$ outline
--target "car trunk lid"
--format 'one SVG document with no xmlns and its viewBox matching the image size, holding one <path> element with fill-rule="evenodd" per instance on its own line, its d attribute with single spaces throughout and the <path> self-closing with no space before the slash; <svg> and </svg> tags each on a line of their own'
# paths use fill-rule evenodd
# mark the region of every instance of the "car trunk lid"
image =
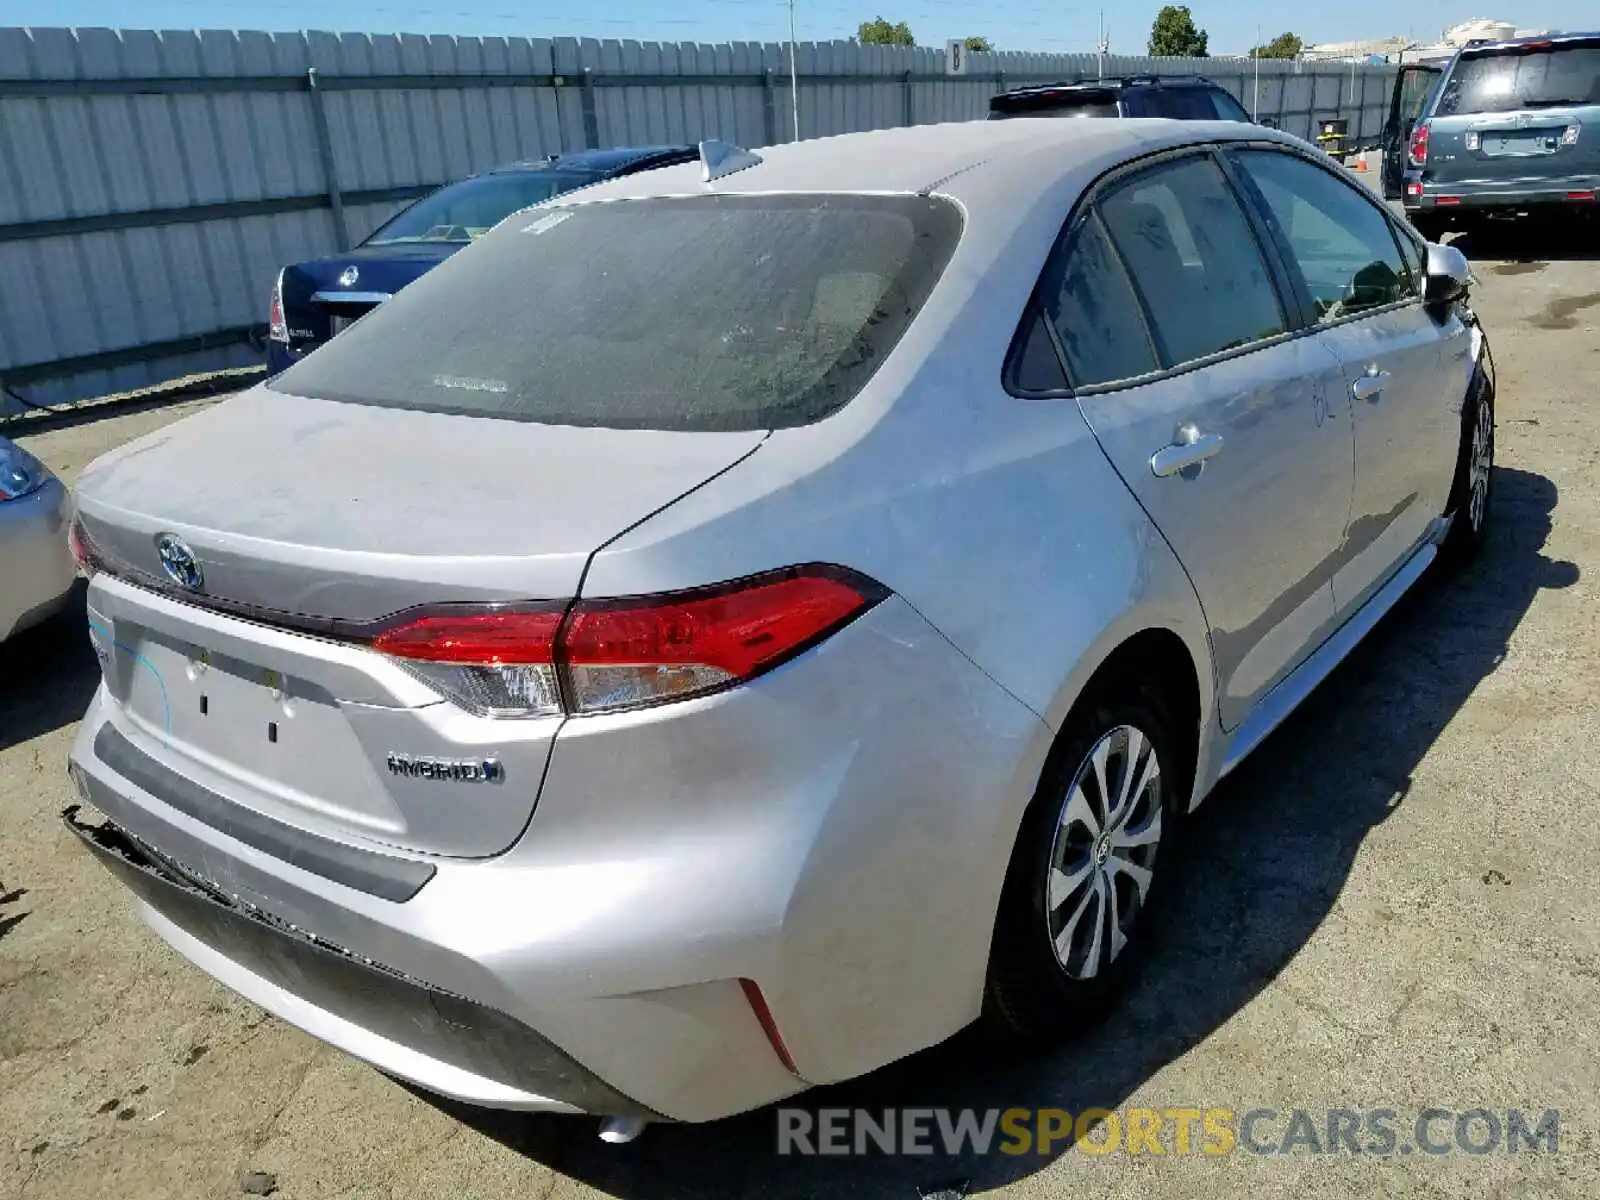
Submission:
<svg viewBox="0 0 1600 1200">
<path fill-rule="evenodd" d="M 683 434 L 562 427 L 343 404 L 258 389 L 132 444 L 91 466 L 80 482 L 79 513 L 91 552 L 103 565 L 90 590 L 90 625 L 120 731 L 158 763 L 239 804 L 315 834 L 453 856 L 486 856 L 508 847 L 527 823 L 560 716 L 488 720 L 446 701 L 411 671 L 360 643 L 377 622 L 402 609 L 452 602 L 565 601 L 576 594 L 588 557 L 603 544 L 755 450 L 764 432 Z M 178 539 L 199 568 L 199 587 L 188 590 L 167 573 L 156 543 L 165 534 Z"/>
</svg>

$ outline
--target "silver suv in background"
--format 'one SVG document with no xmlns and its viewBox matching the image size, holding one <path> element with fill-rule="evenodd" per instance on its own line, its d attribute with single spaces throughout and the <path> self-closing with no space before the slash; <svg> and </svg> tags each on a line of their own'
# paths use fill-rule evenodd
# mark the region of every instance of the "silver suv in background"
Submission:
<svg viewBox="0 0 1600 1200">
<path fill-rule="evenodd" d="M 1406 138 L 1403 200 L 1408 217 L 1425 236 L 1437 238 L 1445 229 L 1485 217 L 1535 211 L 1592 216 L 1600 205 L 1600 32 L 1523 39 L 1472 46 L 1461 51 L 1432 86 Z"/>
</svg>

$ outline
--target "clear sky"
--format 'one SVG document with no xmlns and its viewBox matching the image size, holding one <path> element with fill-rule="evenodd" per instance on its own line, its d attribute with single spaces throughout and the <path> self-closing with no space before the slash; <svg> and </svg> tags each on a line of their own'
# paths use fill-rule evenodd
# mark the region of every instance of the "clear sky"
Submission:
<svg viewBox="0 0 1600 1200">
<path fill-rule="evenodd" d="M 787 0 L 613 0 L 601 4 L 551 0 L 0 0 L 0 26 L 33 24 L 115 26 L 130 28 L 233 28 L 623 38 L 678 41 L 785 40 L 788 33 Z M 1432 41 L 1447 25 L 1476 16 L 1490 16 L 1528 27 L 1576 30 L 1600 26 L 1600 6 L 1593 0 L 1343 0 L 1339 3 L 1290 6 L 1278 0 L 1190 0 L 1196 22 L 1209 32 L 1212 53 L 1242 52 L 1255 42 L 1258 25 L 1265 38 L 1287 29 L 1314 43 L 1401 34 Z M 1092 52 L 1097 36 L 1099 0 L 1073 4 L 1047 0 L 795 0 L 800 40 L 826 40 L 852 36 L 859 22 L 877 15 L 908 23 L 920 44 L 942 45 L 948 37 L 983 35 L 1001 49 Z M 1110 0 L 1103 6 L 1113 53 L 1143 53 L 1159 0 Z"/>
</svg>

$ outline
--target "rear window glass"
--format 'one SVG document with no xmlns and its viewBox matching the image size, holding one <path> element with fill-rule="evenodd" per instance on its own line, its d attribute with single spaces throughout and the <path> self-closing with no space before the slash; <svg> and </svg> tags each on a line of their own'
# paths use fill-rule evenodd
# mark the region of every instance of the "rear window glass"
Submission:
<svg viewBox="0 0 1600 1200">
<path fill-rule="evenodd" d="M 542 171 L 537 173 L 497 175 L 465 180 L 440 189 L 401 212 L 368 238 L 366 245 L 383 245 L 426 242 L 467 242 L 482 235 L 510 214 L 596 180 L 595 175 L 579 172 Z"/>
<path fill-rule="evenodd" d="M 991 99 L 989 119 L 1004 119 L 1017 117 L 1114 118 L 1118 116 L 1118 95 L 1111 89 L 1083 89 L 1029 94 L 997 96 Z"/>
<path fill-rule="evenodd" d="M 866 383 L 922 307 L 953 251 L 961 229 L 960 211 L 948 201 L 920 196 L 732 196 L 632 199 L 531 211 L 505 224 L 407 288 L 272 382 L 282 392 L 361 403 L 567 425 L 703 431 L 788 427 L 816 421 L 845 405 Z"/>
<path fill-rule="evenodd" d="M 1525 49 L 1461 58 L 1445 84 L 1435 111 L 1441 116 L 1567 105 L 1600 105 L 1600 44 L 1588 43 L 1533 50 Z"/>
</svg>

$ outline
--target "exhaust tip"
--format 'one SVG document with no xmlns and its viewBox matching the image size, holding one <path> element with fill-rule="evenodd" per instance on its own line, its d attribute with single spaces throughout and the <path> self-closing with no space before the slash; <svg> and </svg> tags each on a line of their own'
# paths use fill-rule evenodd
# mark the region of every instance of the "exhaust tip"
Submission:
<svg viewBox="0 0 1600 1200">
<path fill-rule="evenodd" d="M 603 1119 L 600 1124 L 599 1136 L 601 1141 L 611 1145 L 624 1145 L 636 1140 L 644 1130 L 648 1122 L 643 1117 L 625 1117 L 611 1116 Z"/>
</svg>

